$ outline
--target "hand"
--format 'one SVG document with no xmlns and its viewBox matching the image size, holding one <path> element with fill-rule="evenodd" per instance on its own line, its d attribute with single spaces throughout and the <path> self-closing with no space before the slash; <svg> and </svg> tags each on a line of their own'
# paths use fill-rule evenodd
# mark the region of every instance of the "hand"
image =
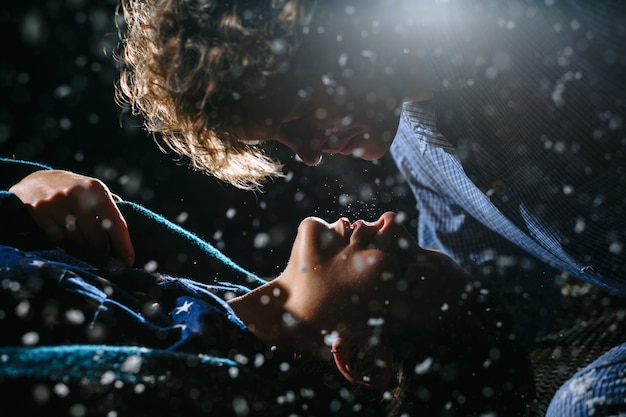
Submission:
<svg viewBox="0 0 626 417">
<path fill-rule="evenodd" d="M 109 188 L 100 180 L 67 171 L 57 170 L 41 170 L 28 175 L 8 190 L 14 194 L 25 204 L 34 221 L 46 234 L 51 239 L 58 242 L 66 241 L 83 248 L 86 246 L 119 259 L 127 266 L 132 266 L 135 256 L 126 221 L 114 202 L 122 200 L 110 192 Z"/>
</svg>

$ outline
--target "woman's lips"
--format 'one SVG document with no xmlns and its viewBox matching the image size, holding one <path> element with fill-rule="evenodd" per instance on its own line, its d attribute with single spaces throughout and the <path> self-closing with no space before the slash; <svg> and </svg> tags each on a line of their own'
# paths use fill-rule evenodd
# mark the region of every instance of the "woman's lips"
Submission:
<svg viewBox="0 0 626 417">
<path fill-rule="evenodd" d="M 353 226 L 347 218 L 343 217 L 339 219 L 339 224 L 341 225 L 342 229 L 341 228 L 341 233 L 343 237 L 349 239 L 351 236 L 353 232 L 354 227 Z"/>
<path fill-rule="evenodd" d="M 394 212 L 388 211 L 384 213 L 377 219 L 373 221 L 368 221 L 361 219 L 359 219 L 351 223 L 349 219 L 345 217 L 340 218 L 330 226 L 344 238 L 350 240 L 359 233 L 361 229 L 375 229 L 378 234 L 384 234 L 393 229 L 396 215 Z"/>
<path fill-rule="evenodd" d="M 331 131 L 331 138 L 333 134 L 334 135 L 340 138 L 336 141 L 327 140 L 322 149 L 323 153 L 336 154 L 349 154 L 353 152 L 352 148 L 348 146 L 352 140 L 366 132 L 366 129 L 359 127 L 353 127 L 342 131 Z"/>
</svg>

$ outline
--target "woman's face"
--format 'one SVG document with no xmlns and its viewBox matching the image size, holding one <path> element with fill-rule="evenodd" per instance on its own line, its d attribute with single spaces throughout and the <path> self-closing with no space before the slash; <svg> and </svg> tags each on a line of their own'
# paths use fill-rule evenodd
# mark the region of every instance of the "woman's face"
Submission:
<svg viewBox="0 0 626 417">
<path fill-rule="evenodd" d="M 357 18 L 344 12 L 345 7 L 340 7 L 339 11 L 323 13 L 312 27 L 325 29 L 323 31 L 313 30 L 304 36 L 296 54 L 289 62 L 288 70 L 267 80 L 264 99 L 249 97 L 241 100 L 242 109 L 241 122 L 235 124 L 235 136 L 244 141 L 259 141 L 274 140 L 292 149 L 305 164 L 316 165 L 324 153 L 350 155 L 369 160 L 380 158 L 389 150 L 397 129 L 402 102 L 407 97 L 422 96 L 428 89 L 421 63 L 400 52 L 402 48 L 390 48 L 389 45 L 399 42 L 395 18 L 383 23 L 379 2 L 373 2 L 367 7 L 357 7 L 361 16 Z M 380 23 L 376 28 L 372 28 L 372 21 Z"/>
<path fill-rule="evenodd" d="M 308 71 L 299 71 L 297 77 L 291 79 L 283 75 L 271 83 L 269 89 L 274 92 L 264 99 L 247 98 L 244 102 L 242 120 L 235 128 L 235 134 L 238 139 L 250 142 L 276 141 L 288 147 L 298 156 L 301 161 L 310 166 L 316 165 L 324 154 L 334 154 L 353 155 L 365 160 L 373 160 L 382 157 L 389 150 L 398 125 L 399 119 L 396 109 L 400 104 L 399 100 L 371 93 L 369 89 L 353 85 L 363 81 L 354 76 L 349 82 L 345 80 L 337 80 L 330 71 L 324 74 L 319 66 L 304 65 Z"/>
<path fill-rule="evenodd" d="M 439 252 L 420 248 L 405 228 L 396 221 L 396 214 L 387 212 L 374 222 L 359 220 L 351 224 L 345 217 L 333 223 L 328 223 L 318 218 L 310 217 L 301 222 L 286 270 L 278 279 L 282 279 L 288 294 L 285 308 L 299 319 L 329 332 L 368 327 L 381 324 L 381 320 L 409 320 L 416 326 L 427 327 L 436 325 L 437 317 L 444 311 L 453 311 L 456 299 L 460 296 L 468 277 L 452 259 Z"/>
</svg>

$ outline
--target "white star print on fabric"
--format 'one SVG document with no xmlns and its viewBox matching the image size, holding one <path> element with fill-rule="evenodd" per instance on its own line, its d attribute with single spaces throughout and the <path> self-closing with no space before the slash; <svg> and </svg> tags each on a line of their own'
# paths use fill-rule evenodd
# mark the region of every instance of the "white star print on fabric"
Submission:
<svg viewBox="0 0 626 417">
<path fill-rule="evenodd" d="M 175 314 L 179 314 L 185 312 L 189 312 L 191 307 L 193 304 L 194 303 L 187 300 L 185 300 L 182 306 L 178 306 L 176 309 Z"/>
</svg>

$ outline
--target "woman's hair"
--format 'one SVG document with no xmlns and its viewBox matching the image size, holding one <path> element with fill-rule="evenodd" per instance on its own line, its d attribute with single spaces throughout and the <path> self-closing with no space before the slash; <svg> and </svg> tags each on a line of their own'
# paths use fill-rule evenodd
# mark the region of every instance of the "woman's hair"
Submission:
<svg viewBox="0 0 626 417">
<path fill-rule="evenodd" d="M 393 323 L 384 330 L 383 345 L 391 347 L 392 366 L 395 377 L 393 386 L 383 398 L 388 404 L 389 416 L 416 415 L 441 416 L 480 416 L 487 415 L 512 417 L 524 415 L 526 408 L 535 397 L 534 377 L 530 362 L 528 349 L 505 310 L 503 301 L 484 282 L 468 281 L 458 311 L 447 316 L 444 311 L 439 318 L 438 326 L 425 332 L 419 332 L 400 323 Z"/>
<path fill-rule="evenodd" d="M 268 78 L 285 72 L 289 60 L 297 48 L 299 36 L 311 17 L 315 0 L 121 0 L 117 14 L 124 19 L 120 22 L 121 42 L 114 56 L 120 64 L 120 78 L 116 86 L 116 99 L 121 106 L 129 105 L 133 114 L 141 116 L 148 131 L 160 134 L 162 151 L 168 148 L 182 157 L 189 157 L 192 166 L 240 188 L 255 189 L 267 178 L 282 175 L 282 166 L 253 144 L 241 142 L 231 134 L 232 126 L 239 121 L 240 103 L 247 97 L 262 97 Z"/>
</svg>

